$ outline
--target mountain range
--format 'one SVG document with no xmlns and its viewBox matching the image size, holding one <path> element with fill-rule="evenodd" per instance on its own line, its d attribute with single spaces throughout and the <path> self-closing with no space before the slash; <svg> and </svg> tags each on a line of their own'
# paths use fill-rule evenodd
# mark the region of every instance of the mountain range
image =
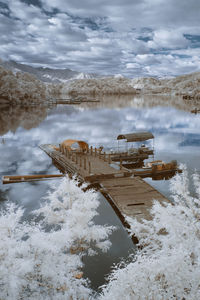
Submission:
<svg viewBox="0 0 200 300">
<path fill-rule="evenodd" d="M 56 69 L 41 67 L 33 67 L 29 65 L 23 64 L 18 63 L 14 61 L 1 61 L 0 59 L 0 66 L 2 66 L 6 69 L 10 70 L 14 73 L 21 72 L 25 73 L 23 72 L 29 73 L 33 75 L 38 79 L 44 82 L 51 83 L 62 83 L 75 79 L 83 79 L 96 78 L 99 77 L 95 74 L 90 74 L 82 73 L 77 71 L 73 71 L 69 69 Z"/>
</svg>

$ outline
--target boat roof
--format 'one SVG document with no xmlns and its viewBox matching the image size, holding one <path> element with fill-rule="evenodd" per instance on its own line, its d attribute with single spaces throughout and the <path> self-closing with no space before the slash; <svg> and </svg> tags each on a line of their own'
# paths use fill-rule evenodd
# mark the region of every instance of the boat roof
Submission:
<svg viewBox="0 0 200 300">
<path fill-rule="evenodd" d="M 60 144 L 62 145 L 70 149 L 71 149 L 71 146 L 76 143 L 79 145 L 80 149 L 88 149 L 89 147 L 87 143 L 85 141 L 77 140 L 76 140 L 69 139 L 64 141 Z"/>
<path fill-rule="evenodd" d="M 126 134 L 122 134 L 118 135 L 117 140 L 126 139 L 126 142 L 136 142 L 143 141 L 151 139 L 155 138 L 154 137 L 154 136 L 151 132 L 147 132 L 148 131 L 144 132 L 138 132 Z"/>
</svg>

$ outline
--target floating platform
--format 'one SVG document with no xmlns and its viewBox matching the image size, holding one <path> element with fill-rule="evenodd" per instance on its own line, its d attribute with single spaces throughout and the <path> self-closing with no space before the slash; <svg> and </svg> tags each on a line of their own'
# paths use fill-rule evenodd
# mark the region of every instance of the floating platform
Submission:
<svg viewBox="0 0 200 300">
<path fill-rule="evenodd" d="M 91 187 L 97 187 L 100 191 L 110 203 L 125 225 L 127 225 L 125 219 L 127 215 L 138 219 L 144 218 L 145 219 L 151 219 L 150 210 L 154 200 L 161 202 L 170 202 L 167 198 L 146 182 L 141 177 L 135 177 L 132 171 L 128 170 L 122 166 L 114 163 L 111 159 L 111 154 L 102 153 L 101 149 L 86 148 L 82 151 L 78 150 L 71 150 L 70 147 L 65 147 L 61 143 L 60 147 L 50 144 L 46 144 L 39 147 L 50 157 L 57 168 L 63 173 L 67 173 L 71 175 L 76 175 L 80 181 L 89 183 Z"/>
</svg>

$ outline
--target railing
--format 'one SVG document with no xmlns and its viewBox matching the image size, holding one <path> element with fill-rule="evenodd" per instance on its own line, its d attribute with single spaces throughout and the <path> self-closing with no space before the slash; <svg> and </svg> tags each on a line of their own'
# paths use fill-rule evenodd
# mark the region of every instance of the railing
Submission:
<svg viewBox="0 0 200 300">
<path fill-rule="evenodd" d="M 111 163 L 115 164 L 112 161 L 112 156 L 116 154 L 114 153 L 107 153 L 104 151 L 102 151 L 102 148 L 94 148 L 91 146 L 90 148 L 80 151 L 82 150 L 76 149 L 72 149 L 72 150 L 67 148 L 62 145 L 59 145 L 59 149 L 61 153 L 78 166 L 91 174 L 92 172 L 92 164 L 89 158 L 90 156 L 95 157 L 102 160 L 102 161 L 106 162 L 110 165 Z M 120 171 L 122 168 L 122 159 L 120 159 L 120 163 L 119 165 Z"/>
</svg>

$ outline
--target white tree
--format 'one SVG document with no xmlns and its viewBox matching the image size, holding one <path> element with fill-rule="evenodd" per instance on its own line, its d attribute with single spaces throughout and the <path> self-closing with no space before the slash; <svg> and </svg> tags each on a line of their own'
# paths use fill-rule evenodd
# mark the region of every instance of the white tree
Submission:
<svg viewBox="0 0 200 300">
<path fill-rule="evenodd" d="M 92 292 L 88 287 L 88 281 L 82 277 L 81 269 L 83 265 L 82 260 L 83 255 L 91 255 L 95 253 L 95 247 L 106 251 L 110 245 L 108 238 L 114 227 L 95 225 L 93 219 L 97 212 L 96 210 L 99 204 L 96 193 L 89 191 L 84 193 L 77 185 L 75 181 L 65 178 L 57 188 L 47 196 L 45 204 L 41 209 L 35 211 L 36 221 L 30 224 L 21 221 L 23 214 L 23 209 L 15 207 L 13 204 L 8 205 L 7 211 L 2 212 L 0 219 L 0 299 L 71 299 L 87 299 Z"/>
<path fill-rule="evenodd" d="M 200 178 L 197 174 L 193 175 L 193 184 L 194 188 L 191 196 L 189 189 L 188 175 L 185 167 L 182 175 L 176 175 L 171 182 L 171 190 L 173 194 L 174 203 L 162 205 L 155 201 L 154 205 L 151 211 L 153 218 L 149 221 L 145 220 L 141 223 L 129 218 L 128 221 L 131 225 L 131 234 L 135 234 L 139 239 L 139 250 L 130 263 L 123 267 L 116 268 L 110 276 L 108 285 L 104 286 L 100 299 L 142 299 L 155 300 L 184 299 L 193 300 L 200 299 L 200 200 Z"/>
<path fill-rule="evenodd" d="M 114 228 L 95 225 L 92 220 L 96 214 L 96 210 L 98 206 L 97 195 L 92 191 L 84 193 L 74 182 L 64 179 L 58 188 L 49 194 L 43 207 L 36 211 L 37 222 L 30 224 L 21 222 L 23 210 L 12 205 L 8 206 L 8 211 L 3 213 L 0 219 L 0 240 L 1 244 L 0 255 L 0 299 L 102 299 L 136 299 L 159 300 L 180 299 L 195 300 L 200 298 L 200 226 L 199 222 L 200 216 L 200 179 L 198 174 L 193 175 L 193 187 L 192 197 L 189 191 L 189 184 L 187 172 L 184 168 L 182 175 L 178 175 L 172 180 L 171 185 L 174 202 L 161 205 L 155 201 L 152 211 L 152 220 L 139 222 L 130 218 L 127 220 L 131 225 L 130 233 L 136 235 L 140 241 L 136 255 L 132 256 L 132 262 L 116 267 L 110 276 L 108 284 L 102 287 L 101 295 L 94 296 L 93 292 L 89 289 L 87 279 L 82 278 L 82 255 L 93 255 L 95 250 L 94 246 L 106 251 L 110 245 L 108 238 Z"/>
<path fill-rule="evenodd" d="M 18 72 L 15 74 L 12 73 L 12 71 L 7 70 L 0 66 L 0 96 L 5 99 L 6 99 L 10 102 L 25 103 L 36 102 L 38 103 L 43 102 L 50 96 L 45 84 L 38 80 L 32 75 L 28 73 L 24 73 Z"/>
</svg>

